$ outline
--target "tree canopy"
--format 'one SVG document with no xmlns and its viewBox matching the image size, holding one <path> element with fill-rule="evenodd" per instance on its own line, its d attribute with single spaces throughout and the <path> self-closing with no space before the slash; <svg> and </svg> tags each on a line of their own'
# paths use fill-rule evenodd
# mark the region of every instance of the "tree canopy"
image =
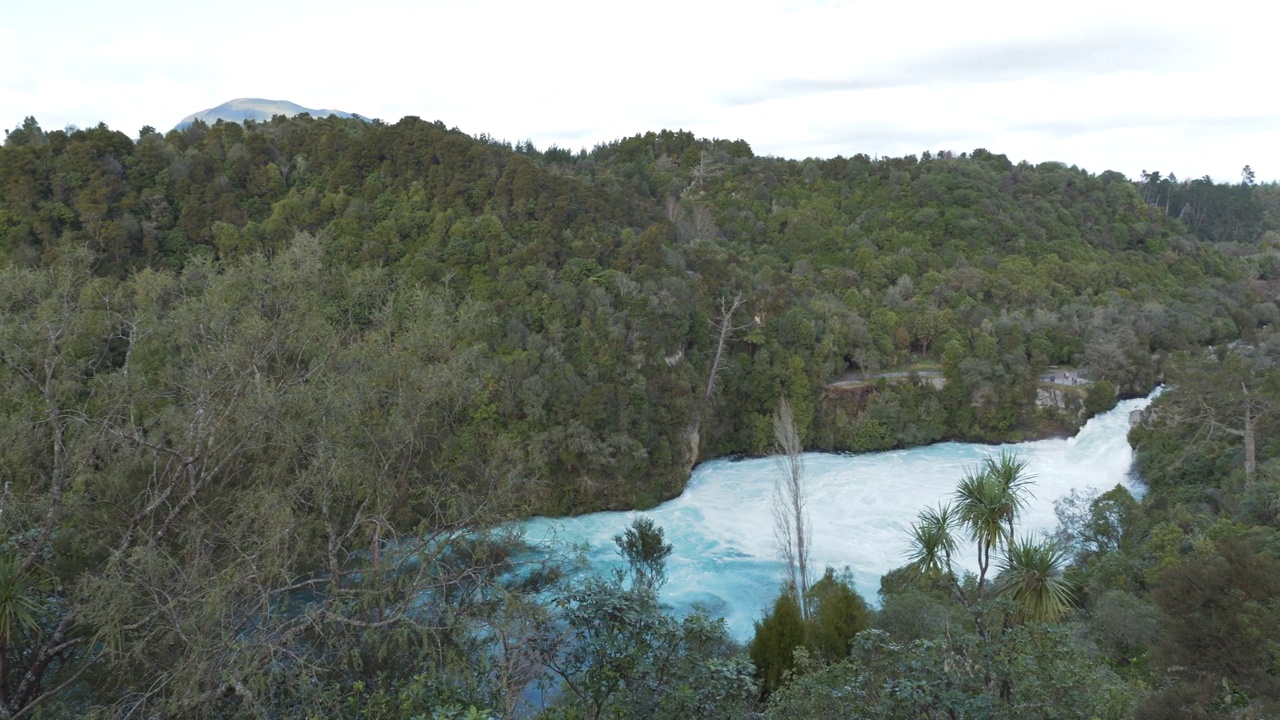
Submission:
<svg viewBox="0 0 1280 720">
<path fill-rule="evenodd" d="M 1020 709 L 1035 693 L 1055 691 L 1055 708 L 1133 706 L 1132 683 L 1151 682 L 1150 714 L 1181 704 L 1207 707 L 1220 686 L 1239 707 L 1273 709 L 1275 475 L 1273 358 L 1280 194 L 1274 186 L 1097 174 L 1056 163 L 1016 163 L 986 150 L 890 158 L 785 159 L 755 156 L 747 142 L 654 131 L 578 152 L 476 138 L 412 116 L 393 124 L 301 117 L 127 135 L 106 127 L 44 131 L 33 117 L 5 136 L 0 162 L 0 715 L 209 717 L 509 714 L 555 662 L 561 683 L 583 683 L 549 713 L 740 717 L 755 689 L 744 660 L 713 620 L 669 617 L 655 601 L 667 548 L 657 527 L 619 537 L 636 582 L 566 581 L 572 562 L 534 554 L 508 523 L 533 514 L 650 506 L 679 492 L 696 462 L 725 454 L 771 452 L 779 398 L 789 407 L 797 449 L 873 450 L 955 439 L 1003 441 L 1070 431 L 1088 414 L 1169 378 L 1174 387 L 1134 436 L 1153 493 L 1137 511 L 1117 497 L 1089 498 L 1060 556 L 1013 538 L 1017 482 L 988 467 L 952 508 L 921 518 L 914 576 L 886 600 L 880 631 L 916 627 L 905 655 L 860 630 L 873 620 L 833 573 L 788 602 L 814 608 L 792 624 L 785 595 L 776 609 L 766 689 L 779 689 L 797 644 L 811 648 L 808 678 L 901 680 L 910 666 L 945 673 L 969 694 L 935 697 L 941 686 L 866 698 L 866 708 Z M 984 549 L 983 573 L 970 584 L 948 572 L 955 544 L 944 531 L 964 526 Z M 1100 627 L 1135 628 L 1102 644 L 1062 640 L 1068 603 Z M 922 607 L 974 625 L 939 644 Z M 1231 603 L 1215 606 L 1198 590 L 1214 583 L 1232 588 Z M 1214 650 L 1235 643 L 1255 665 L 1253 671 Z M 1093 383 L 1086 388 L 1053 380 L 1063 367 Z M 1143 630 L 1157 611 L 1170 631 L 1155 639 Z M 1076 595 L 1060 592 L 1058 568 L 1065 560 Z M 955 597 L 978 599 L 955 616 Z"/>
</svg>

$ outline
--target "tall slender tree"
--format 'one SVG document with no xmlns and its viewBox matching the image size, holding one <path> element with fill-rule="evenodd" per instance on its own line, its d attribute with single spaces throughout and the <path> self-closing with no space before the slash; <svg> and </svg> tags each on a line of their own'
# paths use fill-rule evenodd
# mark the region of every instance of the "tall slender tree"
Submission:
<svg viewBox="0 0 1280 720">
<path fill-rule="evenodd" d="M 803 451 L 789 401 L 783 396 L 773 420 L 776 449 L 775 460 L 778 472 L 774 487 L 773 506 L 775 540 L 784 563 L 790 586 L 795 589 L 802 616 L 808 618 L 807 596 L 809 588 L 809 563 L 812 539 L 812 524 L 807 512 L 807 495 Z"/>
</svg>

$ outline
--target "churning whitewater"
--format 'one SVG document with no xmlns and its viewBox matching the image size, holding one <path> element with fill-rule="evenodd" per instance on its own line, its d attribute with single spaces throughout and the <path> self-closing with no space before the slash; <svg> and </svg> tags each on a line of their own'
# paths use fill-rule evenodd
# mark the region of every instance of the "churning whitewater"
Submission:
<svg viewBox="0 0 1280 720">
<path fill-rule="evenodd" d="M 1076 437 L 998 446 L 961 443 L 944 443 L 915 449 L 853 455 L 810 453 L 804 455 L 809 511 L 813 526 L 812 567 L 816 578 L 825 566 L 852 569 L 858 590 L 869 603 L 876 604 L 880 576 L 906 562 L 909 528 L 920 510 L 947 501 L 964 473 L 1002 450 L 1012 450 L 1029 463 L 1031 494 L 1021 519 L 1019 534 L 1051 532 L 1056 525 L 1053 503 L 1074 489 L 1106 491 L 1119 483 L 1137 492 L 1129 475 L 1133 454 L 1127 440 L 1130 415 L 1150 403 L 1151 397 L 1120 402 L 1116 408 L 1089 421 Z M 771 507 L 774 483 L 780 472 L 773 458 L 716 460 L 697 467 L 683 495 L 648 512 L 602 512 L 573 518 L 535 519 L 525 525 L 530 542 L 557 540 L 588 544 L 588 561 L 603 572 L 621 564 L 612 537 L 625 529 L 636 516 L 646 515 L 663 528 L 674 550 L 668 562 L 662 600 L 682 612 L 699 605 L 714 617 L 725 617 L 731 635 L 741 641 L 749 639 L 754 625 L 779 592 L 784 575 L 774 539 Z M 977 569 L 967 548 L 959 555 L 965 567 Z"/>
</svg>

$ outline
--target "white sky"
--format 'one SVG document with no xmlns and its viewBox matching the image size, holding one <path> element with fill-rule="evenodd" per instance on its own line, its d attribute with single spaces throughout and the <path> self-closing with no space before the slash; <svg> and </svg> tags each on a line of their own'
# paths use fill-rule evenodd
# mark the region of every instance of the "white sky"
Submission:
<svg viewBox="0 0 1280 720">
<path fill-rule="evenodd" d="M 880 156 L 983 147 L 1021 161 L 1059 160 L 1098 173 L 1112 168 L 1135 178 L 1142 169 L 1235 182 L 1247 162 L 1261 180 L 1280 180 L 1280 97 L 1274 59 L 1276 10 L 1261 2 L 1108 1 L 1039 2 L 805 1 L 790 2 L 665 0 L 626 4 L 601 0 L 365 0 L 220 0 L 198 3 L 68 1 L 10 3 L 0 19 L 0 127 L 13 128 L 31 114 L 47 129 L 105 123 L 134 137 L 144 124 L 166 131 L 187 115 L 242 96 L 289 100 L 310 108 L 337 108 L 392 122 L 407 114 L 503 139 L 575 149 L 653 129 L 687 129 L 701 136 L 746 139 L 757 153 L 789 157 Z"/>
</svg>

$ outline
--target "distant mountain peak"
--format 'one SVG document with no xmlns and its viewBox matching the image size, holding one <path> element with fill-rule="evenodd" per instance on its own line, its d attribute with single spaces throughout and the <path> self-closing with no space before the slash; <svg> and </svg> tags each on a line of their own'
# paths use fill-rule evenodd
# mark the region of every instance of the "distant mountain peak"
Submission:
<svg viewBox="0 0 1280 720">
<path fill-rule="evenodd" d="M 238 123 L 246 120 L 269 121 L 275 114 L 290 117 L 303 113 L 307 113 L 314 117 L 327 117 L 331 115 L 343 118 L 369 119 L 360 115 L 339 110 L 307 108 L 289 101 L 257 98 L 237 98 L 217 106 L 188 115 L 176 125 L 175 129 L 185 128 L 197 120 L 212 124 L 219 120 Z"/>
</svg>

